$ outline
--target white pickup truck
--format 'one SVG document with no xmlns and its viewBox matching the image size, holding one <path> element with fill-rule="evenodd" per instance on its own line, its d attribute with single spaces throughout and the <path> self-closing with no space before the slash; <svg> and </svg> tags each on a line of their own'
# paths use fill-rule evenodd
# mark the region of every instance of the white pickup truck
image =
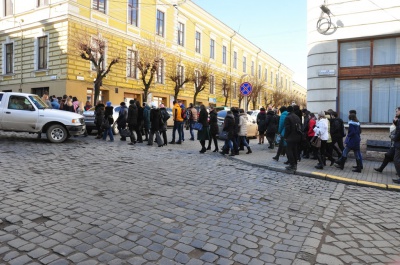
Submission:
<svg viewBox="0 0 400 265">
<path fill-rule="evenodd" d="M 61 110 L 52 109 L 45 104 L 38 95 L 24 93 L 10 92 L 0 92 L 0 130 L 5 131 L 25 132 L 34 133 L 46 133 L 47 138 L 50 142 L 57 143 L 63 142 L 68 138 L 74 135 L 80 135 L 84 133 L 85 129 L 85 122 L 83 116 L 75 113 Z"/>
</svg>

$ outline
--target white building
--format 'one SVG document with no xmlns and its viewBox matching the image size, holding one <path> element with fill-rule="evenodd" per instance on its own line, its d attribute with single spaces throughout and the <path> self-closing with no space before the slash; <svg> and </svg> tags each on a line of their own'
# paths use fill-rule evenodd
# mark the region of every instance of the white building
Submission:
<svg viewBox="0 0 400 265">
<path fill-rule="evenodd" d="M 308 19 L 308 70 L 307 95 L 308 109 L 313 112 L 330 109 L 338 110 L 341 118 L 348 121 L 348 110 L 355 109 L 359 119 L 363 124 L 363 128 L 387 128 L 394 116 L 396 107 L 400 105 L 400 0 L 307 0 Z"/>
</svg>

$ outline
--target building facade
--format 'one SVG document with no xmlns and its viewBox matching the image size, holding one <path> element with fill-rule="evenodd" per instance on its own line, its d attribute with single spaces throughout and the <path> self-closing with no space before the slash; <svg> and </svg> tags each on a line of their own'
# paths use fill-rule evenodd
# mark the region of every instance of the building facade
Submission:
<svg viewBox="0 0 400 265">
<path fill-rule="evenodd" d="M 308 0 L 308 80 L 307 85 L 308 91 L 307 100 L 309 109 L 314 112 L 330 109 L 338 110 L 341 117 L 346 121 L 348 120 L 348 110 L 356 109 L 358 118 L 363 124 L 363 128 L 387 128 L 394 116 L 396 107 L 400 105 L 400 16 L 400 0 L 382 1 L 373 0 L 369 1 L 317 0 Z"/>
<path fill-rule="evenodd" d="M 37 0 L 33 1 L 15 0 L 0 0 L 0 24 L 1 60 L 0 91 L 16 91 L 39 94 L 47 93 L 51 95 L 61 96 L 65 94 L 77 96 L 78 100 L 94 102 L 94 81 L 97 75 L 90 62 L 82 59 L 76 44 L 83 38 L 95 38 L 101 36 L 107 43 L 104 62 L 107 66 L 115 57 L 120 59 L 102 81 L 99 99 L 117 104 L 122 101 L 128 101 L 133 98 L 143 101 L 143 85 L 136 65 L 138 57 L 142 56 L 139 43 L 151 42 L 162 50 L 161 60 L 151 86 L 148 101 L 153 101 L 171 106 L 174 95 L 174 84 L 170 78 L 178 72 L 182 77 L 200 69 L 199 65 L 209 64 L 209 78 L 204 91 L 200 92 L 195 103 L 216 106 L 239 106 L 247 101 L 240 96 L 240 83 L 247 81 L 258 86 L 256 108 L 269 104 L 270 96 L 276 89 L 289 92 L 306 89 L 293 83 L 293 71 L 278 61 L 220 21 L 190 1 L 155 0 L 129 0 L 125 1 L 109 0 L 83 0 L 77 1 L 55 0 Z M 180 91 L 178 98 L 187 104 L 193 102 L 194 85 L 188 81 Z"/>
</svg>

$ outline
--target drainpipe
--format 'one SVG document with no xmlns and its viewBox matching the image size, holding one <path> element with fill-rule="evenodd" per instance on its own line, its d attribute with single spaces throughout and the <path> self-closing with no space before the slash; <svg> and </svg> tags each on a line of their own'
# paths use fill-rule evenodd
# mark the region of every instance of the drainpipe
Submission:
<svg viewBox="0 0 400 265">
<path fill-rule="evenodd" d="M 20 73 L 20 83 L 19 92 L 22 92 L 23 75 L 23 31 L 21 22 L 22 23 L 25 21 L 22 19 L 18 22 L 19 24 L 19 25 L 21 33 L 21 58 L 20 56 L 21 60 L 20 61 L 21 63 L 20 68 L 21 66 Z"/>
<path fill-rule="evenodd" d="M 230 98 L 230 107 L 232 107 L 232 91 L 233 93 L 232 88 L 232 60 L 233 62 L 232 57 L 232 42 L 233 38 L 237 33 L 235 30 L 234 33 L 230 38 L 230 91 L 231 89 Z"/>
</svg>

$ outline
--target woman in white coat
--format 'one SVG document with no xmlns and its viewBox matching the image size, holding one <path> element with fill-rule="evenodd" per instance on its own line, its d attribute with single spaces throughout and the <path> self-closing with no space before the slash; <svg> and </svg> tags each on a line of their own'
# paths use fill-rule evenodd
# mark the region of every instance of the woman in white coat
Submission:
<svg viewBox="0 0 400 265">
<path fill-rule="evenodd" d="M 325 113 L 326 112 L 322 111 L 318 113 L 318 120 L 315 127 L 314 128 L 315 135 L 320 137 L 321 141 L 321 145 L 317 152 L 318 164 L 314 167 L 318 169 L 323 169 L 324 166 L 326 166 L 326 156 L 328 155 L 328 157 L 331 162 L 331 166 L 333 165 L 335 161 L 332 156 L 328 154 L 327 154 L 326 150 L 327 146 L 327 142 L 329 138 L 328 125 L 329 120 L 325 117 Z"/>
</svg>

